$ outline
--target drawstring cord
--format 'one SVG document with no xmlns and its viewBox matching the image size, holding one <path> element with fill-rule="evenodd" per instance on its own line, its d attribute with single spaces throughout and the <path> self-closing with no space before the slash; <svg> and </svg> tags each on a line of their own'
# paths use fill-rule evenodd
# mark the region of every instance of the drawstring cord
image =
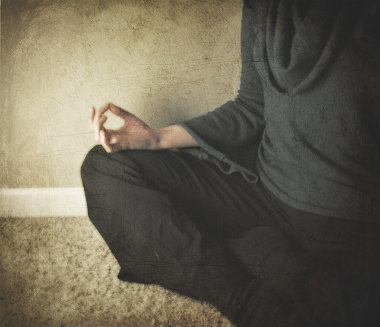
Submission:
<svg viewBox="0 0 380 327">
<path fill-rule="evenodd" d="M 258 182 L 259 178 L 256 174 L 252 173 L 241 167 L 236 164 L 228 159 L 224 157 L 223 156 L 222 160 L 213 159 L 213 161 L 216 165 L 223 173 L 227 175 L 231 175 L 233 173 L 237 172 L 241 173 L 244 179 L 248 182 L 253 184 Z M 228 165 L 228 167 L 224 167 L 223 168 L 222 163 L 224 163 Z"/>
<path fill-rule="evenodd" d="M 198 158 L 202 160 L 213 162 L 224 174 L 229 175 L 236 172 L 241 174 L 245 180 L 249 183 L 255 184 L 260 180 L 257 174 L 251 172 L 245 168 L 237 164 L 230 160 L 222 153 L 216 150 L 217 149 L 208 148 L 207 152 L 201 146 L 198 154 Z M 228 167 L 222 165 L 224 164 Z"/>
</svg>

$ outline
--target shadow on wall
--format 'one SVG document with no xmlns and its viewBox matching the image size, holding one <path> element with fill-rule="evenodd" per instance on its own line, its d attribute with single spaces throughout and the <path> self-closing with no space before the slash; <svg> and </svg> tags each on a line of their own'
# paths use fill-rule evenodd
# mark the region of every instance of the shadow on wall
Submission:
<svg viewBox="0 0 380 327">
<path fill-rule="evenodd" d="M 3 0 L 1 6 L 1 36 L 2 70 L 0 140 L 1 162 L 0 171 L 0 187 L 53 187 L 80 186 L 79 168 L 85 154 L 94 143 L 87 124 L 88 110 L 91 105 L 100 106 L 108 100 L 128 109 L 155 127 L 204 113 L 233 98 L 238 87 L 240 64 L 240 35 L 241 3 L 232 0 L 216 1 L 177 1 L 161 0 L 155 1 L 77 0 Z M 111 127 L 118 122 L 110 120 Z"/>
</svg>

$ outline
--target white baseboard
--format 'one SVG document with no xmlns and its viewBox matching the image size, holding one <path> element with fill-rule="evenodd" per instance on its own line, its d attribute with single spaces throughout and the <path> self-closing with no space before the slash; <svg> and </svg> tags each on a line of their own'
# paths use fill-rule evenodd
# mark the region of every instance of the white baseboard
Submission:
<svg viewBox="0 0 380 327">
<path fill-rule="evenodd" d="M 87 216 L 87 211 L 83 187 L 68 187 L 66 188 L 6 188 L 0 189 L 0 217 L 13 217 L 17 218 L 22 217 L 79 217 L 83 217 Z"/>
</svg>

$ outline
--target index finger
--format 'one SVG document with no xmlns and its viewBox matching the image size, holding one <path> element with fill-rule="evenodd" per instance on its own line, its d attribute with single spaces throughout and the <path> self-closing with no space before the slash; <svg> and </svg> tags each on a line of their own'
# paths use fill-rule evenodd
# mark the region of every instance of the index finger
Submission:
<svg viewBox="0 0 380 327">
<path fill-rule="evenodd" d="M 120 118 L 125 118 L 131 115 L 131 113 L 130 113 L 124 109 L 121 108 L 111 103 L 109 103 L 109 108 L 111 112 L 117 116 L 122 117 Z"/>
<path fill-rule="evenodd" d="M 109 109 L 110 103 L 107 103 L 96 111 L 94 123 L 95 122 L 99 119 L 99 117 L 102 115 Z"/>
</svg>

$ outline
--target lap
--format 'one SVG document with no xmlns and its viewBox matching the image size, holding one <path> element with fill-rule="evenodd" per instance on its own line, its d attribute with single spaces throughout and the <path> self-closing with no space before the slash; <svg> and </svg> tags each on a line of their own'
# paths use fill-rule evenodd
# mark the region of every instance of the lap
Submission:
<svg viewBox="0 0 380 327">
<path fill-rule="evenodd" d="M 261 184 L 249 184 L 239 174 L 225 175 L 211 164 L 183 152 L 165 151 L 122 151 L 108 155 L 99 145 L 91 151 L 85 162 L 83 170 L 92 170 L 99 172 L 100 180 L 88 186 L 105 183 L 113 193 L 119 192 L 117 201 L 109 200 L 112 208 L 137 189 L 144 198 L 140 202 L 120 205 L 120 211 L 129 213 L 120 218 L 130 219 L 132 210 L 140 223 L 133 223 L 133 234 L 128 227 L 123 232 L 123 224 L 116 228 L 117 222 L 110 224 L 115 233 L 108 239 L 108 243 L 123 267 L 124 263 L 136 275 L 143 275 L 146 280 L 153 280 L 164 285 L 171 285 L 165 276 L 170 276 L 165 267 L 178 267 L 175 275 L 186 283 L 186 272 L 182 276 L 179 272 L 185 261 L 186 271 L 191 267 L 199 267 L 199 262 L 194 259 L 203 256 L 205 240 L 204 236 L 211 237 L 221 230 L 225 237 L 222 244 L 227 246 L 234 256 L 234 264 L 230 266 L 235 268 L 235 257 L 255 276 L 260 278 L 260 283 L 276 289 L 284 290 L 284 294 L 296 294 L 309 288 L 310 299 L 306 299 L 306 306 L 314 307 L 319 300 L 324 306 L 318 309 L 321 315 L 334 303 L 342 307 L 339 269 L 347 276 L 347 271 L 341 268 L 346 267 L 355 270 L 346 254 L 351 253 L 352 246 L 347 246 L 339 231 L 344 227 L 356 232 L 356 228 L 345 222 L 339 222 L 330 217 L 322 217 L 292 209 L 281 203 L 267 192 Z M 370 290 L 362 292 L 360 288 L 363 277 L 372 282 L 377 278 L 361 272 L 343 279 L 348 299 L 360 316 L 362 310 L 371 315 L 371 308 L 365 310 L 360 307 Z M 188 210 L 198 211 L 200 215 L 185 215 L 183 220 L 160 206 L 168 199 Z M 312 276 L 318 269 L 323 272 L 317 276 L 327 276 L 326 280 L 322 278 L 306 278 L 304 282 L 310 286 L 298 286 L 299 276 Z M 201 220 L 211 233 L 203 233 L 192 225 L 188 218 Z M 148 259 L 150 264 L 155 262 L 157 252 L 160 258 L 151 278 L 147 275 L 150 271 L 144 268 Z M 325 266 L 318 254 L 324 259 L 329 256 L 328 252 L 332 252 L 330 264 Z M 149 208 L 150 195 L 156 196 L 156 202 Z M 338 257 L 346 263 L 341 266 L 336 264 Z M 351 241 L 357 246 L 356 240 L 363 243 L 356 235 Z M 355 261 L 362 263 L 366 261 L 355 256 Z M 220 254 L 220 262 L 224 261 L 224 254 Z M 370 295 L 370 303 L 377 303 Z M 216 251 L 212 251 L 212 258 L 216 257 Z M 99 202 L 95 199 L 93 202 L 97 207 Z M 165 259 L 168 252 L 174 254 Z M 374 271 L 372 264 L 367 270 Z M 222 281 L 231 279 L 223 276 Z M 108 188 L 101 191 L 107 194 Z M 139 260 L 144 264 L 142 269 Z M 164 276 L 160 280 L 157 276 Z"/>
<path fill-rule="evenodd" d="M 261 184 L 250 184 L 239 174 L 226 175 L 211 163 L 201 160 L 194 156 L 180 151 L 173 151 L 169 150 L 157 151 L 131 150 L 108 154 L 101 147 L 97 146 L 90 153 L 96 157 L 96 169 L 111 175 L 119 174 L 120 180 L 128 174 L 129 182 L 136 183 L 142 183 L 137 178 L 131 181 L 131 177 L 140 174 L 149 188 L 157 190 L 170 196 L 177 206 L 191 210 L 202 225 L 210 230 L 218 230 L 223 233 L 228 233 L 232 236 L 237 235 L 254 226 L 273 225 L 275 213 Z"/>
<path fill-rule="evenodd" d="M 365 243 L 369 234 L 364 232 L 378 229 L 355 222 L 308 213 L 290 207 L 270 194 L 260 182 L 253 184 L 249 183 L 239 174 L 226 175 L 211 163 L 201 160 L 194 156 L 180 151 L 150 151 L 136 150 L 122 151 L 110 154 L 106 153 L 101 146 L 96 146 L 90 151 L 84 165 L 113 178 L 115 184 L 125 182 L 142 186 L 166 195 L 178 206 L 192 211 L 202 220 L 206 220 L 212 228 L 224 226 L 224 229 L 233 233 L 243 233 L 254 227 L 267 226 L 282 230 L 293 238 L 298 240 L 306 247 L 315 252 L 327 246 L 323 253 L 331 250 L 332 246 L 336 249 L 347 249 L 351 251 L 352 247 L 356 248 Z"/>
</svg>

